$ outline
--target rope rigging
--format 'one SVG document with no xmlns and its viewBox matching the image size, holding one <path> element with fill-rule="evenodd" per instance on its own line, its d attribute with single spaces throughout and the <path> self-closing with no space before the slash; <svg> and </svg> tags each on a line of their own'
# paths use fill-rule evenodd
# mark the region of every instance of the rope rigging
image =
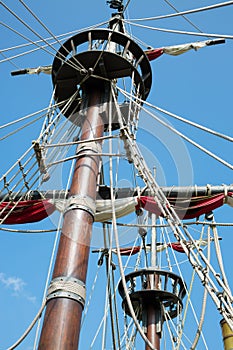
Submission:
<svg viewBox="0 0 233 350">
<path fill-rule="evenodd" d="M 140 24 L 139 23 L 135 23 L 130 20 L 124 20 L 124 22 L 133 26 L 139 27 L 145 29 L 169 33 L 178 34 L 188 35 L 200 37 L 215 38 L 229 39 L 231 40 L 233 39 L 233 35 L 224 34 L 210 33 L 199 32 L 199 33 L 187 31 L 178 30 L 162 28 L 158 27 L 154 27 Z"/>
<path fill-rule="evenodd" d="M 47 45 L 54 51 L 56 52 L 56 48 L 55 48 L 48 42 L 37 32 L 31 27 L 23 20 L 13 11 L 5 4 L 1 1 L 0 4 L 1 5 L 9 12 L 19 21 L 28 29 L 34 34 L 38 37 Z M 76 61 L 76 64 L 71 65 L 78 70 L 85 68 Z M 29 41 L 38 46 L 44 50 L 48 53 L 53 55 L 54 54 L 49 51 L 48 51 L 44 48 L 43 48 L 32 41 L 30 39 L 26 38 L 27 41 Z M 65 58 L 65 56 L 61 56 L 60 59 Z M 51 34 L 50 30 L 49 33 Z"/>
<path fill-rule="evenodd" d="M 93 282 L 86 305 L 82 326 L 85 327 L 87 314 L 94 301 L 92 297 L 97 287 L 97 282 L 102 283 L 100 273 L 102 262 L 106 264 L 106 289 L 104 314 L 97 326 L 96 332 L 90 343 L 90 350 L 99 346 L 97 339 L 102 337 L 102 349 L 108 348 L 109 336 L 108 323 L 110 323 L 114 350 L 126 348 L 128 350 L 135 348 L 138 334 L 150 349 L 156 349 L 149 341 L 142 323 L 138 321 L 140 311 L 133 306 L 124 272 L 150 268 L 150 256 L 157 253 L 156 268 L 165 268 L 172 272 L 178 270 L 180 277 L 185 280 L 181 266 L 185 261 L 177 256 L 177 252 L 172 245 L 178 243 L 187 257 L 185 262 L 204 286 L 203 308 L 199 319 L 191 299 L 192 282 L 190 289 L 185 289 L 188 294 L 188 303 L 197 325 L 196 337 L 192 340 L 186 333 L 185 325 L 179 314 L 175 322 L 163 305 L 163 313 L 167 324 L 168 340 L 164 347 L 177 350 L 181 347 L 195 349 L 198 342 L 202 343 L 203 348 L 208 349 L 206 340 L 202 330 L 207 293 L 212 298 L 214 303 L 231 327 L 233 326 L 229 316 L 233 315 L 231 304 L 232 298 L 222 261 L 218 234 L 215 230 L 217 226 L 232 225 L 232 223 L 208 222 L 199 220 L 187 222 L 181 221 L 163 193 L 150 169 L 152 164 L 148 165 L 138 147 L 136 141 L 137 131 L 140 127 L 139 112 L 144 111 L 160 122 L 160 117 L 149 111 L 142 104 L 210 134 L 231 142 L 233 138 L 155 106 L 141 99 L 139 88 L 135 90 L 135 78 L 133 74 L 130 83 L 125 79 L 120 79 L 116 82 L 96 75 L 91 77 L 111 82 L 111 97 L 119 120 L 120 134 L 112 130 L 111 114 L 108 128 L 104 136 L 86 141 L 79 141 L 81 120 L 78 120 L 77 125 L 67 118 L 62 117 L 77 96 L 73 96 L 69 100 L 56 103 L 52 94 L 49 107 L 0 126 L 0 130 L 34 117 L 34 121 L 24 124 L 23 128 L 44 117 L 44 122 L 35 145 L 30 147 L 16 163 L 1 177 L 0 182 L 2 187 L 0 204 L 7 198 L 14 202 L 13 208 L 6 207 L 6 215 L 1 222 L 3 223 L 27 194 L 30 199 L 30 191 L 41 188 L 44 181 L 43 172 L 38 173 L 42 163 L 50 176 L 56 175 L 56 166 L 79 157 L 79 152 L 70 157 L 70 152 L 74 146 L 87 146 L 103 140 L 105 149 L 99 153 L 89 149 L 83 151 L 82 155 L 94 156 L 99 155 L 103 158 L 99 178 L 105 179 L 102 184 L 109 183 L 112 219 L 103 223 L 105 235 L 101 238 L 104 242 L 103 248 L 97 250 L 99 254 L 97 272 L 93 279 Z M 140 191 L 141 183 L 150 189 L 164 217 L 158 224 L 145 210 L 143 216 L 139 216 L 135 208 L 132 223 L 119 222 L 117 218 L 116 197 L 113 189 L 118 187 L 121 180 L 120 172 L 122 164 L 127 164 L 131 172 L 133 187 L 138 189 L 138 198 L 143 195 Z M 124 335 L 120 330 L 122 325 L 116 306 L 117 300 L 116 295 L 118 282 L 122 281 L 128 307 L 132 315 L 131 321 L 124 309 Z M 48 47 L 53 50 L 56 43 L 62 44 L 59 36 L 55 36 L 24 2 L 19 0 L 41 26 L 51 34 L 50 38 L 37 40 L 37 50 Z M 121 238 L 120 225 L 133 230 L 135 239 L 126 262 L 121 249 Z M 187 137 L 174 128 L 174 132 L 231 169 L 233 166 Z M 232 5 L 233 1 L 169 15 L 167 17 L 182 16 L 187 14 Z M 51 274 L 51 267 L 54 262 L 54 255 L 60 229 L 58 229 L 53 248 L 43 298 L 45 300 Z M 104 51 L 111 41 L 111 35 L 105 43 L 95 42 L 95 49 L 102 43 L 101 52 L 94 64 L 94 68 L 101 61 Z M 127 100 L 129 106 L 127 119 L 118 108 L 120 99 Z M 204 228 L 213 229 L 213 237 L 204 238 L 207 248 L 200 246 Z M 214 244 L 220 273 L 210 260 L 210 248 Z M 39 322 L 33 349 L 37 349 L 40 324 Z M 152 230 L 158 230 L 155 243 L 149 243 L 152 238 Z M 40 318 L 44 305 L 44 301 L 33 325 Z M 27 233 L 37 233 L 39 230 L 18 230 Z M 189 229 L 190 225 L 197 227 L 193 235 Z M 0 231 L 16 231 L 1 226 Z M 77 61 L 74 69 L 83 69 Z M 146 19 L 154 19 L 166 18 L 164 15 Z M 131 25 L 135 20 L 124 20 L 124 22 Z M 28 26 L 33 33 L 42 38 L 38 33 Z M 115 270 L 115 267 L 120 268 L 120 277 Z M 134 248 L 139 249 L 134 258 Z M 135 111 L 131 120 L 130 110 Z M 40 232 L 50 232 L 53 230 L 40 230 Z M 125 11 L 130 2 L 129 0 L 123 10 Z M 204 227 L 200 234 L 199 225 Z M 24 53 L 12 57 L 20 57 Z M 48 49 L 47 53 L 54 55 Z M 5 212 L 2 208 L 0 215 Z M 46 46 L 39 46 L 43 42 Z M 43 195 L 46 199 L 46 190 Z M 116 162 L 112 157 L 117 157 Z M 99 179 L 98 186 L 102 183 Z M 127 176 L 128 170 L 124 170 Z M 68 193 L 68 181 L 66 191 Z M 30 41 L 26 36 L 25 40 Z"/>
<path fill-rule="evenodd" d="M 233 5 L 233 1 L 231 0 L 232 1 L 228 1 L 220 3 L 219 3 L 212 5 L 206 6 L 199 8 L 194 9 L 185 11 L 180 11 L 177 13 L 152 17 L 144 18 L 132 19 L 130 20 L 137 21 L 156 20 L 168 18 L 180 16 L 184 16 L 183 15 L 195 13 L 209 10 L 213 9 L 217 9 L 226 6 Z"/>
<path fill-rule="evenodd" d="M 141 105 L 141 110 L 143 110 L 153 118 L 161 124 L 182 138 L 208 155 L 224 165 L 232 170 L 233 169 L 233 165 L 223 159 L 199 144 L 195 141 L 185 135 L 169 124 L 167 123 L 156 115 L 151 112 L 142 106 Z M 210 132 L 216 136 L 219 136 L 228 140 L 232 141 L 232 138 L 229 137 L 212 131 L 213 130 L 208 129 L 208 132 Z M 188 124 L 190 124 L 199 128 L 207 132 L 207 128 L 202 127 L 198 125 L 195 123 L 188 122 Z M 125 92 L 120 88 L 118 88 L 119 91 L 132 100 L 132 98 L 129 94 Z M 176 116 L 169 113 L 169 115 L 174 117 L 175 116 L 177 120 L 178 119 L 184 121 L 183 118 L 178 117 Z M 137 104 L 135 101 L 133 102 Z"/>
</svg>

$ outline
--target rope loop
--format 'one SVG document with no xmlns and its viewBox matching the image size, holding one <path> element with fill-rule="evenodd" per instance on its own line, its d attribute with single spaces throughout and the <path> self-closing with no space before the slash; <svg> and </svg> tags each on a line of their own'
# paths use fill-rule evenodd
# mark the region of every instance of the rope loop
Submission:
<svg viewBox="0 0 233 350">
<path fill-rule="evenodd" d="M 51 282 L 48 288 L 48 291 L 46 299 L 47 301 L 52 299 L 55 298 L 67 298 L 75 300 L 81 304 L 84 308 L 86 296 L 86 290 L 85 285 L 81 280 L 71 277 L 63 276 L 59 276 L 61 277 L 54 278 Z"/>
</svg>

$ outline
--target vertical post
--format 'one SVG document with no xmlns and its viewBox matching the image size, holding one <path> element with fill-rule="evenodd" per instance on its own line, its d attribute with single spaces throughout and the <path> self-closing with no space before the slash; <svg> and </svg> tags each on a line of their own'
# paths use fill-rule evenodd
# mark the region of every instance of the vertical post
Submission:
<svg viewBox="0 0 233 350">
<path fill-rule="evenodd" d="M 53 274 L 52 281 L 59 280 L 80 283 L 80 290 L 82 295 L 85 284 L 88 262 L 93 220 L 93 216 L 85 203 L 84 206 L 79 205 L 68 208 L 64 216 L 64 220 Z M 82 302 L 75 298 L 69 298 L 72 293 L 62 291 L 48 300 L 38 350 L 77 350 L 79 341 L 80 325 L 83 307 Z M 70 195 L 74 198 L 85 198 L 95 202 L 96 196 L 97 179 L 99 168 L 99 155 L 93 155 L 92 151 L 90 155 L 80 155 L 77 159 L 70 190 Z M 104 128 L 103 122 L 99 109 L 103 92 L 100 85 L 99 87 L 88 85 L 88 109 L 83 123 L 81 140 L 87 140 L 103 136 Z"/>
<path fill-rule="evenodd" d="M 148 303 L 147 308 L 147 337 L 156 350 L 160 350 L 161 324 L 161 306 L 159 301 L 157 302 L 154 301 L 153 303 Z M 156 269 L 157 261 L 157 257 L 156 244 L 157 240 L 155 223 L 156 225 L 156 215 L 152 213 L 151 218 L 151 222 L 152 226 L 151 233 L 151 267 Z M 150 289 L 158 289 L 158 275 L 150 275 Z M 150 346 L 146 345 L 146 350 L 150 350 Z"/>
<path fill-rule="evenodd" d="M 160 332 L 158 332 L 157 325 L 158 327 L 161 323 L 161 306 L 159 302 L 157 303 L 159 304 L 152 303 L 147 306 L 147 337 L 148 339 L 156 350 L 160 350 Z M 151 350 L 150 346 L 146 344 L 146 350 Z"/>
</svg>

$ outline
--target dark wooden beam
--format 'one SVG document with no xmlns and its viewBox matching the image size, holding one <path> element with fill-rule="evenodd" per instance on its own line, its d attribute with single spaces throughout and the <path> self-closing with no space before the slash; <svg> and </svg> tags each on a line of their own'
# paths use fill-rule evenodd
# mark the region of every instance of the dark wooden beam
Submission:
<svg viewBox="0 0 233 350">
<path fill-rule="evenodd" d="M 59 279 L 80 281 L 85 285 L 87 271 L 93 220 L 93 216 L 87 207 L 79 205 L 75 208 L 75 204 L 72 209 L 68 209 L 64 216 L 64 220 L 53 275 L 52 280 Z M 79 341 L 80 325 L 83 307 L 82 303 L 74 298 L 70 298 L 68 293 L 61 290 L 57 292 L 58 296 L 48 299 L 38 350 L 77 350 Z M 95 203 L 96 195 L 97 178 L 99 170 L 99 156 L 93 156 L 93 151 L 91 156 L 82 157 L 81 153 L 77 160 L 70 189 L 69 196 L 75 199 L 76 197 L 92 199 Z M 101 137 L 104 131 L 104 127 L 101 115 L 99 109 L 102 93 L 100 89 L 91 89 L 89 85 L 88 98 L 89 104 L 83 125 L 81 139 L 86 140 Z"/>
</svg>

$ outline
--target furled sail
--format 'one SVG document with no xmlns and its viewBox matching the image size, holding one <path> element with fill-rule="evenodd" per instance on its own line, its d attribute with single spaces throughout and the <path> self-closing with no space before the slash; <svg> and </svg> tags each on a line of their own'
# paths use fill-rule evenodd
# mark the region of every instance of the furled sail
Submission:
<svg viewBox="0 0 233 350">
<path fill-rule="evenodd" d="M 16 202 L 2 202 L 0 205 L 0 217 L 1 223 L 8 224 L 22 224 L 40 221 L 51 215 L 56 210 L 63 212 L 66 206 L 66 199 L 40 199 L 38 200 L 27 200 Z M 207 196 L 193 197 L 189 199 L 185 198 L 168 198 L 168 202 L 175 210 L 178 216 L 182 219 L 192 219 L 208 213 L 220 207 L 226 203 L 233 207 L 233 192 L 228 192 L 226 196 L 224 193 Z M 142 208 L 160 217 L 161 213 L 156 198 L 147 196 L 136 196 L 126 198 L 114 199 L 114 207 L 117 219 L 132 213 L 136 210 Z M 96 206 L 95 221 L 100 222 L 105 222 L 112 219 L 112 201 L 101 199 L 96 201 Z"/>
<path fill-rule="evenodd" d="M 191 43 L 181 44 L 182 45 L 169 46 L 161 48 L 157 48 L 148 50 L 146 52 L 149 61 L 151 61 L 159 57 L 164 53 L 169 55 L 176 56 L 187 52 L 193 49 L 194 50 L 196 51 L 204 47 L 209 46 L 215 45 L 218 44 L 223 43 L 226 41 L 219 39 L 215 40 L 209 40 Z"/>
</svg>

